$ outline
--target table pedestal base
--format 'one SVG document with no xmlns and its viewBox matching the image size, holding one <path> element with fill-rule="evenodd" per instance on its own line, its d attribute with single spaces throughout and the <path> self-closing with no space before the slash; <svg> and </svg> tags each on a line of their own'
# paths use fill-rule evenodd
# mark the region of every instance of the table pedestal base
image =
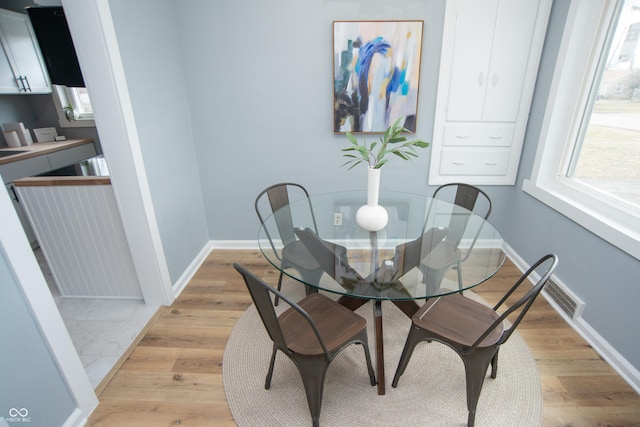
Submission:
<svg viewBox="0 0 640 427">
<path fill-rule="evenodd" d="M 378 391 L 378 395 L 384 395 L 386 391 L 385 386 L 384 351 L 384 342 L 382 318 L 382 300 L 375 300 L 373 306 L 373 314 L 375 327 L 376 365 L 376 371 Z M 395 305 L 406 315 L 411 318 L 420 307 L 415 301 L 410 300 L 402 301 L 391 301 Z M 370 300 L 343 296 L 337 300 L 340 304 L 354 311 Z"/>
</svg>

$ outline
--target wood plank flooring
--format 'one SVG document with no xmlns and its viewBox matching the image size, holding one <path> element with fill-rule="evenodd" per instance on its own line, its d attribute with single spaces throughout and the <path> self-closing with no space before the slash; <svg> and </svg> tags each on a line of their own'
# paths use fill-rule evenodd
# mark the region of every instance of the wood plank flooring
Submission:
<svg viewBox="0 0 640 427">
<path fill-rule="evenodd" d="M 235 426 L 227 404 L 222 383 L 222 361 L 225 345 L 235 322 L 250 304 L 250 298 L 240 277 L 231 265 L 235 262 L 242 264 L 269 283 L 276 284 L 277 276 L 275 269 L 266 262 L 259 251 L 238 251 L 214 250 L 173 305 L 163 310 L 99 395 L 100 403 L 86 425 L 101 427 L 210 426 Z M 529 346 L 537 362 L 541 378 L 544 396 L 542 426 L 640 426 L 640 398 L 556 312 L 541 296 L 536 302 L 517 330 Z M 520 276 L 520 272 L 508 261 L 495 278 L 474 290 L 486 300 L 493 303 Z"/>
</svg>

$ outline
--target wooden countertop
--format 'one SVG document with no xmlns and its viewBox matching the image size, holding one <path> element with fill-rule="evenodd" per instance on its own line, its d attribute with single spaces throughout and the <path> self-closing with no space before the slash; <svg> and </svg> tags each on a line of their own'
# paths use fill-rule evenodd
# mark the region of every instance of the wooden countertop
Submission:
<svg viewBox="0 0 640 427">
<path fill-rule="evenodd" d="M 0 157 L 0 165 L 6 164 L 30 158 L 48 154 L 55 152 L 91 143 L 93 143 L 93 138 L 84 138 L 82 139 L 71 139 L 63 141 L 39 142 L 29 146 L 11 147 L 6 147 L 0 148 L 0 151 L 22 151 L 24 152 L 5 157 Z"/>
<path fill-rule="evenodd" d="M 45 176 L 41 177 L 32 177 L 22 178 L 13 182 L 14 186 L 19 187 L 52 186 L 77 186 L 100 185 L 111 185 L 110 177 L 106 176 Z"/>
</svg>

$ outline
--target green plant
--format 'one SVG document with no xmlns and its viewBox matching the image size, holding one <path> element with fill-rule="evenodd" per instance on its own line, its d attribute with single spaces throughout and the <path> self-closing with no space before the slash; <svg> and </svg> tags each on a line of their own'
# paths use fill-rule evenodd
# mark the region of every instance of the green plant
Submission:
<svg viewBox="0 0 640 427">
<path fill-rule="evenodd" d="M 66 118 L 70 121 L 74 121 L 75 119 L 75 114 L 73 106 L 69 104 L 63 108 Z"/>
<path fill-rule="evenodd" d="M 368 145 L 365 139 L 361 145 L 352 133 L 346 131 L 346 135 L 351 144 L 350 147 L 341 150 L 346 153 L 342 155 L 350 159 L 341 166 L 350 165 L 349 170 L 363 162 L 367 163 L 372 169 L 379 169 L 389 160 L 384 157 L 388 154 L 393 154 L 408 162 L 413 157 L 418 157 L 417 148 L 425 148 L 429 146 L 429 143 L 418 139 L 407 141 L 406 137 L 400 134 L 409 131 L 400 124 L 403 116 L 387 128 L 383 136 L 379 137 L 379 141 L 375 141 Z"/>
</svg>

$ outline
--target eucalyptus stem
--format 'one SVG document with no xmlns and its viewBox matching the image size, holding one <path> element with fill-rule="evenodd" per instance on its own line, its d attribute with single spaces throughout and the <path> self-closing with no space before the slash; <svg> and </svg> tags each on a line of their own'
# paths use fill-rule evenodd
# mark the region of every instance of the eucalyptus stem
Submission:
<svg viewBox="0 0 640 427">
<path fill-rule="evenodd" d="M 346 136 L 352 145 L 341 150 L 344 152 L 343 156 L 349 159 L 342 166 L 349 165 L 349 170 L 361 163 L 366 163 L 370 168 L 379 169 L 388 162 L 387 154 L 393 154 L 406 161 L 418 156 L 417 148 L 427 148 L 430 143 L 418 139 L 407 141 L 407 138 L 400 134 L 410 132 L 400 124 L 404 117 L 401 117 L 388 127 L 385 132 L 379 139 L 379 141 L 375 141 L 368 145 L 365 139 L 361 144 L 351 132 L 346 132 Z"/>
</svg>

